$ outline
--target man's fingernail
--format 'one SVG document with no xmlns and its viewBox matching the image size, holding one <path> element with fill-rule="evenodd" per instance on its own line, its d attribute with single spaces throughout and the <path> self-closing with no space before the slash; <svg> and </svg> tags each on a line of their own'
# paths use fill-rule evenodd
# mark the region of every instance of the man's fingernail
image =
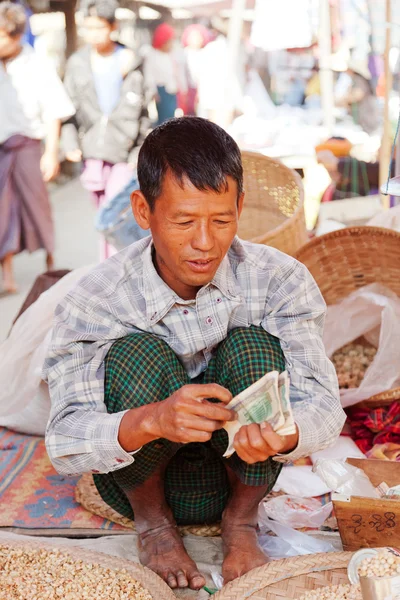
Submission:
<svg viewBox="0 0 400 600">
<path fill-rule="evenodd" d="M 263 430 L 268 430 L 269 428 L 269 424 L 267 422 L 263 422 L 260 424 L 260 428 Z"/>
</svg>

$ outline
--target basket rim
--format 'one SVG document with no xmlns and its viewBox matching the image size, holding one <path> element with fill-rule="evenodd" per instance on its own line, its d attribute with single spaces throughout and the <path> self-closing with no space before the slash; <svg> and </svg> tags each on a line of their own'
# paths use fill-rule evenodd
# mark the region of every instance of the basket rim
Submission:
<svg viewBox="0 0 400 600">
<path fill-rule="evenodd" d="M 296 208 L 291 216 L 287 218 L 278 226 L 267 233 L 278 235 L 292 223 L 304 209 L 304 187 L 300 175 L 294 170 L 287 166 L 281 161 L 275 158 L 269 157 L 261 153 L 249 151 L 241 151 L 242 157 L 257 158 L 261 158 L 289 172 L 293 178 L 299 190 L 299 199 Z M 259 240 L 265 240 L 266 234 L 265 233 L 251 239 L 252 243 L 263 243 Z M 246 193 L 245 188 L 244 191 Z"/>
<path fill-rule="evenodd" d="M 260 567 L 253 569 L 246 574 L 230 582 L 212 597 L 215 600 L 243 600 L 251 598 L 254 594 L 264 589 L 269 586 L 297 576 L 319 571 L 320 572 L 346 568 L 354 552 L 331 552 L 297 556 L 270 562 Z M 247 590 L 244 596 L 243 590 Z"/>
<path fill-rule="evenodd" d="M 310 250 L 328 241 L 365 234 L 369 235 L 370 234 L 379 235 L 383 237 L 390 238 L 400 239 L 400 232 L 381 227 L 362 225 L 364 226 L 357 226 L 347 227 L 342 229 L 327 233 L 321 236 L 315 237 L 302 247 L 295 253 L 294 257 L 301 262 L 301 256 Z"/>
<path fill-rule="evenodd" d="M 53 550 L 56 549 L 70 557 L 88 563 L 96 563 L 104 568 L 112 570 L 120 570 L 125 569 L 144 589 L 148 591 L 154 600 L 176 600 L 176 596 L 166 582 L 153 571 L 139 563 L 128 560 L 128 559 L 106 554 L 102 552 L 90 550 L 79 546 L 64 546 L 56 541 L 22 540 L 4 536 L 0 537 L 0 546 L 3 545 L 17 548 Z"/>
</svg>

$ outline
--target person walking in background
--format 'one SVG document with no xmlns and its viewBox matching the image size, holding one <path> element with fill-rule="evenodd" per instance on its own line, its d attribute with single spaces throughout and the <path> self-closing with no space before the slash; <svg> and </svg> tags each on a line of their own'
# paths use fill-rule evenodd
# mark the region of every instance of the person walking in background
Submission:
<svg viewBox="0 0 400 600">
<path fill-rule="evenodd" d="M 116 26 L 115 12 L 118 7 L 116 0 L 83 0 L 80 7 L 84 14 L 84 24 L 88 45 L 74 54 L 67 63 L 64 85 L 76 108 L 76 116 L 63 126 L 63 143 L 67 159 L 76 162 L 84 159 L 84 170 L 81 178 L 82 184 L 92 195 L 96 208 L 100 208 L 125 187 L 132 178 L 139 148 L 147 132 L 149 125 L 147 106 L 150 98 L 145 85 L 140 61 L 133 51 L 114 41 Z M 106 259 L 116 251 L 102 239 L 99 258 Z"/>
<path fill-rule="evenodd" d="M 182 45 L 184 49 L 187 76 L 188 80 L 188 87 L 186 96 L 186 100 L 184 104 L 184 113 L 188 115 L 196 115 L 197 93 L 198 80 L 201 61 L 201 49 L 204 48 L 211 39 L 211 33 L 203 24 L 192 24 L 185 28 L 182 37 Z"/>
<path fill-rule="evenodd" d="M 187 89 L 187 80 L 185 72 L 183 56 L 180 56 L 174 48 L 174 41 L 176 36 L 175 29 L 166 23 L 163 23 L 156 28 L 153 35 L 152 47 L 145 59 L 144 72 L 146 81 L 152 90 L 156 103 L 158 118 L 157 124 L 159 125 L 170 118 L 175 117 L 175 112 L 178 106 L 178 91 L 186 95 Z"/>
<path fill-rule="evenodd" d="M 54 234 L 50 203 L 45 183 L 54 178 L 59 170 L 58 148 L 61 120 L 74 114 L 74 109 L 54 69 L 29 46 L 22 43 L 27 19 L 24 7 L 10 2 L 0 2 L 0 257 L 3 279 L 3 291 L 9 293 L 17 292 L 13 269 L 13 256 L 24 250 L 32 252 L 43 247 L 47 253 L 47 269 L 53 268 Z M 42 155 L 42 140 L 46 142 Z"/>
</svg>

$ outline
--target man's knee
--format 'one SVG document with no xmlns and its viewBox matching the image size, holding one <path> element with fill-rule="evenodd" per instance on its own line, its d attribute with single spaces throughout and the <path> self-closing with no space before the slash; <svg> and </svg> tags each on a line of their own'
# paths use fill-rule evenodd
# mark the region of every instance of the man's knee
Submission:
<svg viewBox="0 0 400 600">
<path fill-rule="evenodd" d="M 223 361 L 232 361 L 237 364 L 244 364 L 255 361 L 268 362 L 268 370 L 274 370 L 283 371 L 285 368 L 285 359 L 280 344 L 279 339 L 265 331 L 262 327 L 251 326 L 249 327 L 239 327 L 234 329 L 229 332 L 227 337 L 221 345 L 219 349 Z"/>
<path fill-rule="evenodd" d="M 108 353 L 105 362 L 105 382 L 104 395 L 108 412 L 116 412 L 163 400 L 186 383 L 185 374 L 182 367 L 173 351 L 165 342 L 155 336 L 145 333 L 130 335 L 115 342 Z"/>
</svg>

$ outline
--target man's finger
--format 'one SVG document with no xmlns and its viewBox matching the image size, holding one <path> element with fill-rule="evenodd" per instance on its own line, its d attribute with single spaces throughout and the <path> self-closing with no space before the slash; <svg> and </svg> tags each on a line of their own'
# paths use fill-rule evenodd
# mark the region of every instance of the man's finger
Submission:
<svg viewBox="0 0 400 600">
<path fill-rule="evenodd" d="M 208 419 L 220 421 L 232 421 L 236 420 L 237 416 L 235 412 L 227 409 L 221 405 L 212 403 L 205 400 L 201 402 L 194 401 L 191 406 L 191 413 Z"/>
<path fill-rule="evenodd" d="M 209 384 L 194 384 L 187 387 L 187 391 L 190 392 L 192 396 L 198 399 L 207 398 L 214 398 L 221 401 L 225 404 L 229 403 L 232 398 L 231 392 L 227 389 L 215 383 Z"/>
<path fill-rule="evenodd" d="M 188 415 L 184 423 L 184 427 L 190 429 L 207 432 L 211 433 L 222 428 L 223 424 L 220 420 L 214 420 L 200 417 L 196 415 Z"/>
<path fill-rule="evenodd" d="M 269 452 L 269 453 L 273 454 L 273 451 L 270 446 L 261 434 L 260 425 L 253 423 L 248 426 L 247 429 L 248 438 L 250 446 L 257 451 L 265 453 Z"/>
<path fill-rule="evenodd" d="M 272 428 L 270 424 L 265 422 L 260 425 L 260 431 L 263 438 L 270 447 L 272 451 L 276 454 L 282 451 L 285 446 L 285 438 L 276 433 Z"/>
</svg>

